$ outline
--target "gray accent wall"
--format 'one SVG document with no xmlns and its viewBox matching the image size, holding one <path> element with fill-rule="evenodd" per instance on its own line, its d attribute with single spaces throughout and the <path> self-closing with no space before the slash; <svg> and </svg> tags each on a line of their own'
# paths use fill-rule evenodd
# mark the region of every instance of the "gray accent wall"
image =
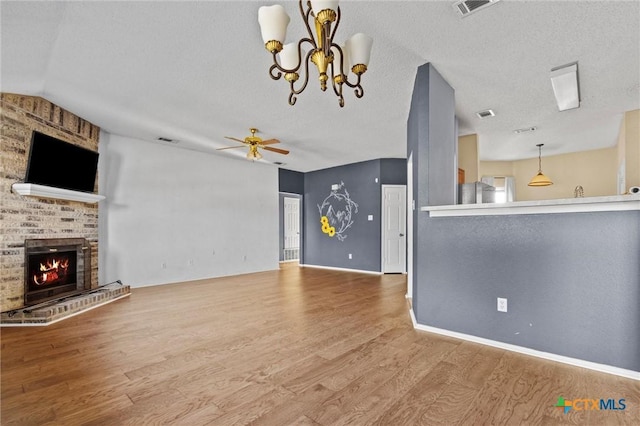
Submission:
<svg viewBox="0 0 640 426">
<path fill-rule="evenodd" d="M 381 184 L 406 184 L 406 159 L 381 159 L 352 164 L 305 173 L 304 180 L 305 189 L 303 202 L 304 208 L 304 239 L 302 264 L 381 272 Z M 358 212 L 353 215 L 353 225 L 346 231 L 347 237 L 343 242 L 322 232 L 320 220 L 321 216 L 317 206 L 330 194 L 332 185 L 342 183 L 354 202 L 358 204 Z M 369 215 L 373 215 L 373 220 L 368 220 Z"/>
<path fill-rule="evenodd" d="M 407 185 L 407 172 L 406 159 L 402 158 L 403 159 L 380 159 L 380 180 L 382 184 L 393 185 Z"/>
<path fill-rule="evenodd" d="M 552 353 L 636 371 L 640 371 L 640 211 L 432 218 L 425 212 L 420 213 L 420 232 L 429 238 L 421 239 L 423 247 L 418 259 L 417 302 L 414 306 L 417 321 L 422 324 Z M 496 297 L 508 298 L 508 313 L 497 312 Z"/>
<path fill-rule="evenodd" d="M 296 194 L 300 194 L 300 195 L 304 193 L 304 173 L 280 168 L 278 171 L 278 178 L 279 192 L 289 193 Z"/>
</svg>

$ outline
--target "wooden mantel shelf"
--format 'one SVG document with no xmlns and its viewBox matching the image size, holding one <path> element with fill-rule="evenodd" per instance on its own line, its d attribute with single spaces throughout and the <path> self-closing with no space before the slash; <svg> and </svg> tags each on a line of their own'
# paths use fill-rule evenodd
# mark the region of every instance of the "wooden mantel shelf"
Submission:
<svg viewBox="0 0 640 426">
<path fill-rule="evenodd" d="M 430 217 L 465 216 L 508 215 L 531 214 L 563 213 L 584 212 L 615 211 L 640 210 L 640 195 L 621 195 L 619 196 L 608 196 L 532 201 L 524 201 L 505 203 L 466 204 L 437 206 L 424 206 L 419 210 L 428 212 Z"/>
<path fill-rule="evenodd" d="M 83 192 L 64 189 L 29 183 L 14 183 L 12 186 L 12 192 L 16 193 L 23 196 L 31 196 L 45 198 L 61 199 L 71 201 L 76 201 L 93 204 L 105 199 L 105 196 L 97 194 Z"/>
</svg>

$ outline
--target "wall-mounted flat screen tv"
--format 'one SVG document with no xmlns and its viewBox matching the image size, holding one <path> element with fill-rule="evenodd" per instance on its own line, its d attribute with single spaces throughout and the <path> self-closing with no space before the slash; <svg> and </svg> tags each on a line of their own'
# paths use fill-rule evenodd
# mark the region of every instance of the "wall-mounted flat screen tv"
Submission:
<svg viewBox="0 0 640 426">
<path fill-rule="evenodd" d="M 77 146 L 59 139 L 33 130 L 25 182 L 78 191 L 93 193 L 95 184 L 99 154 L 94 151 Z"/>
</svg>

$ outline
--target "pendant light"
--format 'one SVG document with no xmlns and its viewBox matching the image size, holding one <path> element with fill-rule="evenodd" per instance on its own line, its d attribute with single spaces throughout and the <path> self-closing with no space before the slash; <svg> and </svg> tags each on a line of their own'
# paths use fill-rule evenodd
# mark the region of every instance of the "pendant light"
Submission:
<svg viewBox="0 0 640 426">
<path fill-rule="evenodd" d="M 539 186 L 548 186 L 554 184 L 547 176 L 543 174 L 541 167 L 541 147 L 545 144 L 538 144 L 536 145 L 539 149 L 539 167 L 537 175 L 534 176 L 528 184 L 528 186 L 538 187 Z"/>
</svg>

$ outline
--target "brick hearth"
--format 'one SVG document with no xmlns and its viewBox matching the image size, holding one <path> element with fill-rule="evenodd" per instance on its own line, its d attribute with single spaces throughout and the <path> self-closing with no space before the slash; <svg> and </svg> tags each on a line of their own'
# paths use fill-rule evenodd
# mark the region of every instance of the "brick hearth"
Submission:
<svg viewBox="0 0 640 426">
<path fill-rule="evenodd" d="M 46 302 L 42 304 L 13 311 L 9 311 L 0 313 L 0 324 L 3 326 L 23 326 L 48 325 L 77 314 L 111 302 L 130 295 L 130 286 L 116 282 L 97 288 L 91 290 L 87 293 L 69 297 L 59 301 Z"/>
</svg>

